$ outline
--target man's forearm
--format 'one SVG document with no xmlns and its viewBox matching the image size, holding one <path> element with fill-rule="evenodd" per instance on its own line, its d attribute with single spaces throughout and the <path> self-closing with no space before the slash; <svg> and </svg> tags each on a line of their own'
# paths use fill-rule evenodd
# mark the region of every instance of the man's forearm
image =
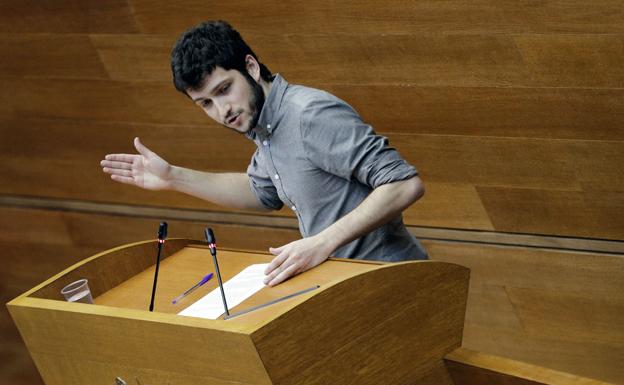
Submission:
<svg viewBox="0 0 624 385">
<path fill-rule="evenodd" d="M 205 172 L 174 166 L 172 166 L 169 182 L 170 189 L 176 191 L 180 192 L 227 207 L 263 211 L 269 211 L 258 200 L 251 190 L 248 175 L 244 173 L 215 173 Z"/>
<path fill-rule="evenodd" d="M 386 184 L 378 187 L 355 209 L 317 235 L 323 242 L 331 246 L 333 251 L 379 227 L 397 216 L 405 209 L 421 197 L 424 193 L 424 187 L 422 181 L 417 176 L 407 180 Z"/>
<path fill-rule="evenodd" d="M 323 262 L 338 248 L 386 223 L 395 217 L 424 194 L 424 187 L 418 176 L 413 178 L 380 186 L 374 190 L 358 207 L 321 232 L 311 237 L 304 238 L 276 248 L 270 248 L 269 251 L 276 256 L 266 268 L 264 283 L 273 286 L 292 276 L 312 268 Z"/>
</svg>

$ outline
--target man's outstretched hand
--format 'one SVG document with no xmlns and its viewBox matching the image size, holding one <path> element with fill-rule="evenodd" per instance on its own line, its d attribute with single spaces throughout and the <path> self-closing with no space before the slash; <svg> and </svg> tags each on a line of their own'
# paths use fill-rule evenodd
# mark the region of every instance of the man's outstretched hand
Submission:
<svg viewBox="0 0 624 385">
<path fill-rule="evenodd" d="M 270 286 L 274 286 L 293 276 L 308 270 L 318 265 L 326 260 L 334 250 L 333 247 L 325 243 L 317 236 L 313 236 L 298 240 L 277 248 L 270 248 L 269 251 L 276 256 L 270 263 L 265 270 L 266 277 L 263 282 Z"/>
<path fill-rule="evenodd" d="M 139 154 L 107 154 L 100 164 L 104 172 L 111 175 L 111 179 L 115 181 L 136 186 L 150 190 L 160 190 L 170 188 L 169 184 L 171 169 L 171 165 L 155 153 L 143 145 L 137 136 L 134 140 L 134 145 Z"/>
</svg>

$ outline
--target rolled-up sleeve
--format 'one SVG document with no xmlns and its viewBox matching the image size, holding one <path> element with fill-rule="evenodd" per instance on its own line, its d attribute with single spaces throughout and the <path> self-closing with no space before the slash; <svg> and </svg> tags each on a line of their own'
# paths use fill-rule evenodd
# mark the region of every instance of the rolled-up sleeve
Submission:
<svg viewBox="0 0 624 385">
<path fill-rule="evenodd" d="M 269 176 L 261 166 L 259 160 L 260 155 L 259 150 L 256 150 L 247 169 L 247 174 L 249 177 L 251 190 L 255 195 L 260 203 L 267 208 L 273 210 L 278 210 L 282 208 L 283 204 L 278 195 L 277 190 L 273 184 Z"/>
<path fill-rule="evenodd" d="M 310 102 L 301 116 L 301 133 L 305 151 L 309 160 L 325 171 L 349 180 L 354 178 L 360 182 L 373 188 L 396 181 L 408 179 L 418 174 L 418 171 L 401 157 L 396 149 L 389 146 L 388 139 L 382 136 L 376 135 L 371 126 L 364 123 L 356 112 L 347 103 L 328 94 L 328 97 Z"/>
</svg>

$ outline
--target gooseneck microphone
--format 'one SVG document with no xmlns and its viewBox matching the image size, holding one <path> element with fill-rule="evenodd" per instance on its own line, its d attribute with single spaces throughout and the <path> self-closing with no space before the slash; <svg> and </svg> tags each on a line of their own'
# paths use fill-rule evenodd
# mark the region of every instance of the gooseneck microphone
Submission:
<svg viewBox="0 0 624 385">
<path fill-rule="evenodd" d="M 221 294 L 226 316 L 230 315 L 228 308 L 224 291 L 223 286 L 222 280 L 218 263 L 216 253 L 217 255 L 216 243 L 216 239 L 212 230 L 212 229 L 207 227 L 205 230 L 205 235 L 206 241 L 210 250 L 211 255 L 212 255 L 217 275 L 218 283 Z"/>
<path fill-rule="evenodd" d="M 154 307 L 155 294 L 156 290 L 161 254 L 162 248 L 165 242 L 167 235 L 167 226 L 168 228 L 167 222 L 161 222 L 159 226 L 157 237 L 158 241 L 157 258 L 156 266 L 150 303 L 149 310 L 151 312 L 153 311 Z"/>
</svg>

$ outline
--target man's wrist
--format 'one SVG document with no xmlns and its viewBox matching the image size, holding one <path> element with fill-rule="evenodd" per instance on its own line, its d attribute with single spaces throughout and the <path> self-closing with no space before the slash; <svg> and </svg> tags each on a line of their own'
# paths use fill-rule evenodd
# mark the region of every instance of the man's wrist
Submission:
<svg viewBox="0 0 624 385">
<path fill-rule="evenodd" d="M 328 228 L 325 230 L 317 234 L 316 237 L 318 240 L 318 242 L 323 248 L 327 253 L 330 257 L 334 252 L 336 250 L 341 246 L 337 241 L 337 239 Z"/>
<path fill-rule="evenodd" d="M 166 175 L 163 179 L 165 182 L 168 190 L 172 190 L 180 192 L 184 192 L 181 189 L 182 183 L 184 176 L 184 172 L 183 168 L 174 165 L 170 165 L 168 171 Z"/>
</svg>

